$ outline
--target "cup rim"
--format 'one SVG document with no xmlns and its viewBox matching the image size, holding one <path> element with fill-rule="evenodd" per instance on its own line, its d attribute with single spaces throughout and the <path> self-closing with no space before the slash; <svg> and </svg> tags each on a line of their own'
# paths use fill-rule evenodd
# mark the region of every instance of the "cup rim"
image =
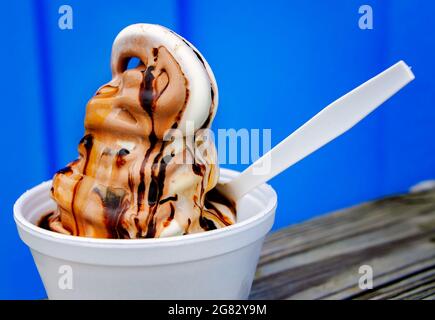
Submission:
<svg viewBox="0 0 435 320">
<path fill-rule="evenodd" d="M 217 239 L 242 232 L 259 224 L 275 212 L 277 204 L 277 195 L 275 190 L 268 184 L 264 183 L 248 193 L 245 197 L 255 197 L 255 193 L 267 194 L 267 204 L 258 212 L 245 220 L 226 227 L 199 233 L 160 238 L 128 239 L 118 239 L 96 238 L 67 235 L 44 229 L 32 223 L 25 218 L 22 213 L 22 208 L 29 199 L 45 189 L 49 190 L 51 186 L 52 180 L 48 180 L 28 190 L 21 195 L 14 204 L 13 211 L 14 219 L 18 227 L 38 238 L 42 238 L 46 240 L 60 242 L 71 245 L 76 245 L 92 247 L 144 247 L 183 245 L 187 243 L 192 243 Z M 221 172 L 224 176 L 224 181 L 239 174 L 239 171 L 221 168 Z"/>
</svg>

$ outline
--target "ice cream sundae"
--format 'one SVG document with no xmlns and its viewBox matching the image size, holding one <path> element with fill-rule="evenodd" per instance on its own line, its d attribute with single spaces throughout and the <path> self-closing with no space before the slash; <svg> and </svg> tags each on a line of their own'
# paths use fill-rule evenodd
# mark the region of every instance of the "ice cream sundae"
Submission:
<svg viewBox="0 0 435 320">
<path fill-rule="evenodd" d="M 54 177 L 51 194 L 57 205 L 57 210 L 43 218 L 40 224 L 53 231 L 71 235 L 100 238 L 115 238 L 128 239 L 166 237 L 201 232 L 231 225 L 236 221 L 235 204 L 221 195 L 214 189 L 218 181 L 219 171 L 215 146 L 209 134 L 209 129 L 217 109 L 218 91 L 214 76 L 207 62 L 194 46 L 180 36 L 162 26 L 147 24 L 134 24 L 122 30 L 115 40 L 111 56 L 112 80 L 100 88 L 88 103 L 85 118 L 85 133 L 78 146 L 79 158 L 57 172 Z M 130 58 L 139 58 L 138 66 L 127 68 Z"/>
</svg>

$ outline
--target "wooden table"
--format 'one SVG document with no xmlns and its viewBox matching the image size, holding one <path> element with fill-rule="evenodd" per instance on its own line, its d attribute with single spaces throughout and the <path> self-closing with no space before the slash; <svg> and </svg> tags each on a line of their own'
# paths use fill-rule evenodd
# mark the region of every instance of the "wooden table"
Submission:
<svg viewBox="0 0 435 320">
<path fill-rule="evenodd" d="M 391 197 L 353 207 L 330 214 L 296 225 L 282 229 L 268 236 L 263 249 L 251 293 L 251 299 L 435 299 L 435 189 L 423 192 Z M 358 284 L 361 276 L 358 269 L 363 265 L 369 265 L 373 271 L 373 289 L 360 289 Z"/>
</svg>

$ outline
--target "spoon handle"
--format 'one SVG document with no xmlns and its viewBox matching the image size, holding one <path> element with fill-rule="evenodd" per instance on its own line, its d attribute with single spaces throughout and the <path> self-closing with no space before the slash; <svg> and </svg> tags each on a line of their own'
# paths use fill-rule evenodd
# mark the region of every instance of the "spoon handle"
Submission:
<svg viewBox="0 0 435 320">
<path fill-rule="evenodd" d="M 237 200 L 254 188 L 269 180 L 350 129 L 411 81 L 414 79 L 414 75 L 404 61 L 399 62 L 346 94 L 326 107 L 298 129 L 251 165 L 233 180 L 219 187 L 220 191 Z"/>
</svg>

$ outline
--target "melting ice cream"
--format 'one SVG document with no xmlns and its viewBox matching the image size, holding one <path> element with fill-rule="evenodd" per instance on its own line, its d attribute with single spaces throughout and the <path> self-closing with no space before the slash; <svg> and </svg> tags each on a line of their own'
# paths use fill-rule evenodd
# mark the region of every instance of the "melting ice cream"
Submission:
<svg viewBox="0 0 435 320">
<path fill-rule="evenodd" d="M 79 157 L 57 173 L 53 180 L 52 197 L 57 204 L 57 210 L 45 218 L 42 224 L 51 230 L 70 235 L 103 238 L 153 238 L 195 233 L 223 227 L 235 223 L 236 211 L 233 203 L 216 192 L 214 188 L 218 182 L 219 171 L 215 146 L 208 135 L 208 131 L 217 109 L 218 91 L 214 76 L 206 60 L 189 42 L 173 32 L 159 25 L 137 24 L 123 29 L 114 41 L 111 58 L 112 80 L 101 87 L 87 105 L 85 121 L 85 134 L 78 145 Z M 137 67 L 127 69 L 128 62 L 133 56 L 141 60 Z"/>
</svg>

